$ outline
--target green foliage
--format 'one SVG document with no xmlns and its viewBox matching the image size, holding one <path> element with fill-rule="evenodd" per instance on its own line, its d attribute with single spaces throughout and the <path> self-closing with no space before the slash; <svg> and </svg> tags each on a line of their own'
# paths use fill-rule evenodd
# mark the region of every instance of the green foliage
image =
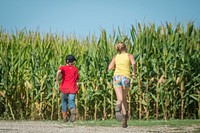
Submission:
<svg viewBox="0 0 200 133">
<path fill-rule="evenodd" d="M 173 27 L 171 23 L 157 27 L 155 24 L 147 25 L 142 25 L 138 23 L 137 29 L 133 25 L 130 31 L 130 35 L 126 35 L 118 29 L 118 35 L 115 31 L 112 35 L 107 35 L 106 30 L 102 30 L 99 39 L 94 36 L 91 38 L 78 39 L 74 36 L 66 36 L 54 35 L 50 33 L 41 35 L 41 33 L 24 30 L 13 33 L 7 33 L 2 29 L 0 29 L 0 103 L 1 118 L 5 119 L 61 119 L 61 102 L 59 89 L 55 85 L 55 78 L 56 72 L 60 65 L 65 65 L 65 56 L 68 54 L 74 54 L 77 59 L 76 66 L 78 67 L 80 76 L 79 91 L 76 102 L 79 116 L 79 119 L 101 120 L 114 118 L 114 106 L 116 97 L 112 85 L 112 78 L 113 72 L 108 70 L 108 65 L 116 51 L 114 46 L 116 42 L 122 41 L 126 43 L 128 47 L 128 51 L 134 55 L 137 62 L 137 77 L 134 81 L 128 97 L 129 101 L 128 111 L 131 119 L 156 119 L 185 118 L 200 118 L 200 73 L 199 75 L 200 67 L 200 27 L 196 28 L 193 23 L 189 23 L 186 27 L 179 23 Z"/>
</svg>

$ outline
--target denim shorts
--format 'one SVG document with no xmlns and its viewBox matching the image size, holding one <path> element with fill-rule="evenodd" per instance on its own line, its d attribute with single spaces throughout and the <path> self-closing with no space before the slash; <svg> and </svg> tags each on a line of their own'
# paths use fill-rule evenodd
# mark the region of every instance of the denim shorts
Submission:
<svg viewBox="0 0 200 133">
<path fill-rule="evenodd" d="M 62 110 L 63 112 L 67 112 L 69 106 L 70 109 L 75 108 L 76 108 L 75 102 L 76 94 L 63 94 L 62 92 L 62 101 L 61 102 L 62 106 Z"/>
<path fill-rule="evenodd" d="M 131 88 L 130 87 L 130 79 L 124 76 L 119 75 L 115 75 L 113 78 L 113 83 L 114 87 L 125 87 L 127 89 Z"/>
</svg>

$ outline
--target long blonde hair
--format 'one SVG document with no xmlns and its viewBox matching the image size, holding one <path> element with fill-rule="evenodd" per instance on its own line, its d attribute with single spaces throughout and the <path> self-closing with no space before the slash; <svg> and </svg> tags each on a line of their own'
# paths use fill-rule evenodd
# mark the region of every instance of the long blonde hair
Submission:
<svg viewBox="0 0 200 133">
<path fill-rule="evenodd" d="M 116 44 L 116 49 L 118 53 L 120 53 L 126 51 L 127 51 L 127 47 L 126 47 L 125 43 L 121 42 Z"/>
</svg>

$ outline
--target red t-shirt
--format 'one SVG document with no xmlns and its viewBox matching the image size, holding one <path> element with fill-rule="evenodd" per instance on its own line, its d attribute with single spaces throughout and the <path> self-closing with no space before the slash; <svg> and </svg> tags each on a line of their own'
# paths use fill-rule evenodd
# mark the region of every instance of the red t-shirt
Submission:
<svg viewBox="0 0 200 133">
<path fill-rule="evenodd" d="M 60 85 L 60 91 L 65 94 L 70 94 L 68 93 L 74 94 L 78 93 L 78 88 L 77 81 L 79 78 L 78 70 L 75 66 L 71 66 L 67 65 L 66 66 L 62 66 L 58 69 L 61 70 L 62 76 L 62 81 Z"/>
</svg>

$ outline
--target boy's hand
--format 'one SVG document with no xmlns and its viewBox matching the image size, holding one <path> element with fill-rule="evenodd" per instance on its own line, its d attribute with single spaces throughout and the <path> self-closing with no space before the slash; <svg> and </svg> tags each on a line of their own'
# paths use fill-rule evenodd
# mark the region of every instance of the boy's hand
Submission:
<svg viewBox="0 0 200 133">
<path fill-rule="evenodd" d="M 59 84 L 57 80 L 56 81 L 56 86 L 57 88 Z"/>
</svg>

